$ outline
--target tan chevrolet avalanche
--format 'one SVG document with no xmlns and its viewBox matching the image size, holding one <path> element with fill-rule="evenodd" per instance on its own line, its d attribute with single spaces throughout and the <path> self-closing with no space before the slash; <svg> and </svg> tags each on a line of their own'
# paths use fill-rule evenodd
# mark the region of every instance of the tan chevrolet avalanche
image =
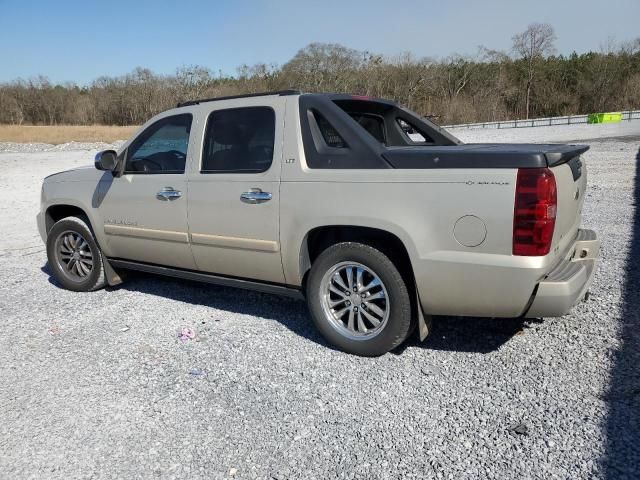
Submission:
<svg viewBox="0 0 640 480">
<path fill-rule="evenodd" d="M 190 101 L 152 118 L 117 152 L 109 150 L 97 153 L 94 166 L 57 173 L 44 179 L 37 223 L 46 245 L 50 270 L 60 285 L 70 290 L 88 291 L 120 283 L 122 271 L 133 269 L 194 280 L 305 298 L 315 324 L 329 342 L 344 351 L 365 356 L 380 355 L 400 345 L 417 326 L 421 337 L 427 335 L 430 315 L 497 317 L 562 316 L 587 295 L 600 247 L 595 232 L 579 228 L 588 175 L 581 155 L 589 147 L 576 145 L 465 144 L 430 122 L 390 101 L 342 94 L 303 94 L 294 90 L 271 93 Z"/>
</svg>

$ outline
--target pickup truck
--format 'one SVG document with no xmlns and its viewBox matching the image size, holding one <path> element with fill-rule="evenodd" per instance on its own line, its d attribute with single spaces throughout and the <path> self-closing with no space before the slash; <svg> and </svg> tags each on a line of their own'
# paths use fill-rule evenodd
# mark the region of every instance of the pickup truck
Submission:
<svg viewBox="0 0 640 480">
<path fill-rule="evenodd" d="M 55 174 L 44 179 L 37 223 L 46 246 L 50 271 L 61 286 L 74 291 L 89 291 L 122 282 L 122 273 L 130 269 L 306 299 L 314 323 L 329 343 L 344 351 L 363 356 L 381 355 L 401 344 L 417 326 L 422 339 L 428 332 L 431 315 L 522 318 L 564 315 L 588 294 L 600 246 L 595 232 L 580 228 L 587 178 L 583 154 L 589 146 L 528 144 L 464 144 L 437 125 L 390 101 L 346 94 L 310 94 L 288 91 L 189 101 L 152 118 L 117 151 L 98 152 L 94 165 Z"/>
</svg>

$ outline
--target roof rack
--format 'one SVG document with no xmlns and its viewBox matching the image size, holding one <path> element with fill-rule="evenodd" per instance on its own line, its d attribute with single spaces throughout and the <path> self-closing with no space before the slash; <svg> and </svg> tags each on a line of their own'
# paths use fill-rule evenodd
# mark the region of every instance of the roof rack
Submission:
<svg viewBox="0 0 640 480">
<path fill-rule="evenodd" d="M 178 103 L 176 108 L 187 106 L 195 105 L 206 102 L 243 98 L 277 95 L 281 96 L 302 94 L 301 90 L 290 89 L 277 91 L 265 92 L 256 93 L 226 96 L 192 100 Z"/>
</svg>

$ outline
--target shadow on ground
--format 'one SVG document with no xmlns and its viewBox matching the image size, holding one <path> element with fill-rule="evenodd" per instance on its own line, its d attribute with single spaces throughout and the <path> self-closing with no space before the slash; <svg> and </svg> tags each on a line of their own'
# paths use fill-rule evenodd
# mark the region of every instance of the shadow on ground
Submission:
<svg viewBox="0 0 640 480">
<path fill-rule="evenodd" d="M 180 302 L 211 307 L 217 309 L 277 321 L 294 333 L 325 347 L 331 348 L 315 329 L 304 302 L 262 293 L 158 276 L 137 272 L 128 272 L 125 282 L 117 288 L 173 299 Z M 448 317 L 434 317 L 432 330 L 429 336 L 424 342 L 420 342 L 416 333 L 392 353 L 401 354 L 409 347 L 438 350 L 478 353 L 488 353 L 496 350 L 525 328 L 531 320 Z M 51 276 L 47 264 L 41 270 L 48 275 L 51 283 L 60 287 L 57 281 Z"/>
<path fill-rule="evenodd" d="M 432 328 L 429 335 L 424 342 L 420 342 L 417 333 L 397 349 L 393 353 L 402 353 L 407 347 L 415 347 L 433 350 L 453 351 L 471 353 L 489 353 L 497 350 L 515 335 L 522 333 L 527 325 L 540 321 L 535 319 L 503 318 L 454 317 L 436 316 L 433 320 Z"/>
<path fill-rule="evenodd" d="M 636 157 L 636 171 L 633 195 L 634 209 L 631 243 L 627 258 L 623 291 L 623 307 L 620 327 L 621 331 L 622 347 L 615 353 L 613 366 L 610 374 L 610 388 L 606 398 L 609 410 L 606 425 L 607 444 L 603 461 L 606 477 L 610 479 L 640 479 L 640 259 L 640 149 Z"/>
</svg>

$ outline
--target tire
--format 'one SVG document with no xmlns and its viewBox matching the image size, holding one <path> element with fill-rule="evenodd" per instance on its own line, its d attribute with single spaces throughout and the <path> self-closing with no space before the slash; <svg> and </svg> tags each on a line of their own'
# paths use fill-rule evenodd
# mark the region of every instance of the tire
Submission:
<svg viewBox="0 0 640 480">
<path fill-rule="evenodd" d="M 74 291 L 86 292 L 96 290 L 105 286 L 105 277 L 101 251 L 96 242 L 88 220 L 84 217 L 67 217 L 55 223 L 49 232 L 47 238 L 47 254 L 49 266 L 55 279 L 66 289 Z"/>
<path fill-rule="evenodd" d="M 312 265 L 307 284 L 307 302 L 315 324 L 325 339 L 340 350 L 360 356 L 380 356 L 399 346 L 408 336 L 412 327 L 411 299 L 404 279 L 392 261 L 382 252 L 368 245 L 350 242 L 334 244 L 321 253 Z M 380 285 L 375 284 L 376 277 Z"/>
</svg>

